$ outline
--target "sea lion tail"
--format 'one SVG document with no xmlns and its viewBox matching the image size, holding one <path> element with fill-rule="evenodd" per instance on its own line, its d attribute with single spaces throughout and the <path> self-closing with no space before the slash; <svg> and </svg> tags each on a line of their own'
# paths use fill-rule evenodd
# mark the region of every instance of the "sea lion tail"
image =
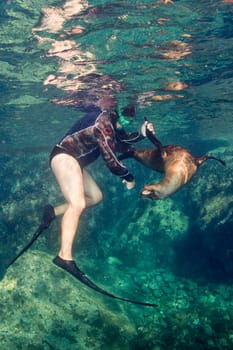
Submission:
<svg viewBox="0 0 233 350">
<path fill-rule="evenodd" d="M 206 160 L 213 159 L 219 162 L 223 165 L 226 166 L 226 162 L 219 158 L 211 155 L 203 155 L 203 156 L 196 158 L 197 165 L 199 166 L 203 164 Z"/>
</svg>

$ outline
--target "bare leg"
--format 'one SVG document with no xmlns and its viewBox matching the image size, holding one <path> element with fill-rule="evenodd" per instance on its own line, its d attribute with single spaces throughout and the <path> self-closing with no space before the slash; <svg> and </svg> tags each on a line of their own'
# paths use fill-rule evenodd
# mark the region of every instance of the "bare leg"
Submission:
<svg viewBox="0 0 233 350">
<path fill-rule="evenodd" d="M 97 204 L 102 200 L 103 196 L 101 191 L 92 177 L 84 168 L 83 172 L 84 190 L 85 194 L 86 208 Z M 55 214 L 55 216 L 60 216 L 58 215 L 64 214 L 69 204 L 65 203 L 63 204 L 58 206 L 54 208 Z"/>
<path fill-rule="evenodd" d="M 100 189 L 90 174 L 84 168 L 83 172 L 84 186 L 85 197 L 86 203 L 86 207 L 89 207 L 97 204 L 101 201 L 102 201 L 103 196 L 101 191 Z"/>
<path fill-rule="evenodd" d="M 66 203 L 63 204 L 58 206 L 54 208 L 55 216 L 58 216 L 64 214 L 68 206 L 68 204 Z"/>
<path fill-rule="evenodd" d="M 61 191 L 65 198 L 67 203 L 55 208 L 55 214 L 56 216 L 64 213 L 61 225 L 61 248 L 58 255 L 63 259 L 68 260 L 72 260 L 72 249 L 73 243 L 78 226 L 80 217 L 85 208 L 96 204 L 102 200 L 102 193 L 90 174 L 85 170 L 82 171 L 77 161 L 72 157 L 66 154 L 59 154 L 52 159 L 51 166 L 53 171 L 60 186 Z"/>
<path fill-rule="evenodd" d="M 72 157 L 66 154 L 59 154 L 52 159 L 51 166 L 60 187 L 61 191 L 65 198 L 67 203 L 67 206 L 64 213 L 61 224 L 61 247 L 59 253 L 60 257 L 66 260 L 72 260 L 72 248 L 74 239 L 78 226 L 80 217 L 85 207 L 85 200 L 84 189 L 83 176 L 82 171 L 77 161 Z"/>
</svg>

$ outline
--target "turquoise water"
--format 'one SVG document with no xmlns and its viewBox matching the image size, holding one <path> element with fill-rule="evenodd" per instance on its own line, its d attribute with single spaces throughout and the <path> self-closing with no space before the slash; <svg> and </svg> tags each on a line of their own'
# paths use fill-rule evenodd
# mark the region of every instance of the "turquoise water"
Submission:
<svg viewBox="0 0 233 350">
<path fill-rule="evenodd" d="M 7 1 L 0 2 L 0 119 L 0 202 L 0 272 L 2 280 L 0 285 L 1 301 L 0 338 L 3 349 L 154 349 L 233 349 L 233 307 L 232 303 L 233 247 L 233 209 L 232 160 L 233 123 L 232 110 L 233 67 L 233 2 L 212 0 L 196 2 L 183 0 L 165 4 L 157 1 L 69 1 L 65 3 L 52 1 Z M 145 116 L 152 121 L 163 144 L 180 144 L 196 155 L 209 153 L 226 160 L 227 166 L 211 161 L 204 164 L 189 184 L 173 196 L 163 201 L 151 201 L 140 198 L 139 193 L 144 184 L 157 182 L 161 176 L 129 159 L 125 161 L 135 175 L 137 185 L 134 190 L 127 192 L 117 178 L 111 175 L 100 159 L 90 169 L 104 193 L 104 200 L 100 205 L 84 212 L 75 246 L 75 257 L 80 267 L 97 283 L 113 293 L 135 299 L 158 303 L 159 307 L 153 310 L 107 300 L 84 288 L 70 278 L 58 273 L 51 261 L 58 249 L 60 224 L 59 218 L 25 255 L 7 273 L 6 266 L 31 237 L 39 223 L 43 206 L 49 202 L 54 205 L 62 203 L 62 198 L 48 164 L 49 151 L 74 121 L 82 116 L 81 110 L 72 106 L 70 95 L 75 94 L 79 101 L 91 91 L 98 92 L 107 87 L 114 91 L 121 106 L 133 102 L 137 108 L 137 117 L 134 127 L 139 128 Z M 145 140 L 139 147 L 151 148 L 149 141 Z"/>
</svg>

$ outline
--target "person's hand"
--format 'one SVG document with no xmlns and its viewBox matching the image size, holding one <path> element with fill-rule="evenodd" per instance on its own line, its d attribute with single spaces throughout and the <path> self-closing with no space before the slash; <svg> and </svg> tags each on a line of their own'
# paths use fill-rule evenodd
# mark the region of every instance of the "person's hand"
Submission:
<svg viewBox="0 0 233 350">
<path fill-rule="evenodd" d="M 146 136 L 146 130 L 148 130 L 152 133 L 153 133 L 154 135 L 155 131 L 153 124 L 150 122 L 146 121 L 142 124 L 141 129 L 141 133 L 145 138 Z"/>
<path fill-rule="evenodd" d="M 151 133 L 155 134 L 155 130 L 153 124 L 150 122 L 148 122 L 147 126 L 146 124 L 146 129 L 150 131 Z"/>
<path fill-rule="evenodd" d="M 128 182 L 130 181 L 123 180 L 122 182 L 126 187 L 129 191 L 130 190 L 134 188 L 135 184 L 135 180 Z"/>
</svg>

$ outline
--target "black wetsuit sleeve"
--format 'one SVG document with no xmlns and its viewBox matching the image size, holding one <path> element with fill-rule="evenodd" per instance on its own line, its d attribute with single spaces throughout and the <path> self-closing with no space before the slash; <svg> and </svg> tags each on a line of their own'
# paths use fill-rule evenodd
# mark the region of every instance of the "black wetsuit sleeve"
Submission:
<svg viewBox="0 0 233 350">
<path fill-rule="evenodd" d="M 109 115 L 105 112 L 98 118 L 95 124 L 94 132 L 99 146 L 100 152 L 107 166 L 112 173 L 118 176 L 127 181 L 133 181 L 134 179 L 132 175 L 128 170 L 126 166 L 117 158 L 116 154 L 116 150 L 115 131 L 111 122 Z"/>
</svg>

